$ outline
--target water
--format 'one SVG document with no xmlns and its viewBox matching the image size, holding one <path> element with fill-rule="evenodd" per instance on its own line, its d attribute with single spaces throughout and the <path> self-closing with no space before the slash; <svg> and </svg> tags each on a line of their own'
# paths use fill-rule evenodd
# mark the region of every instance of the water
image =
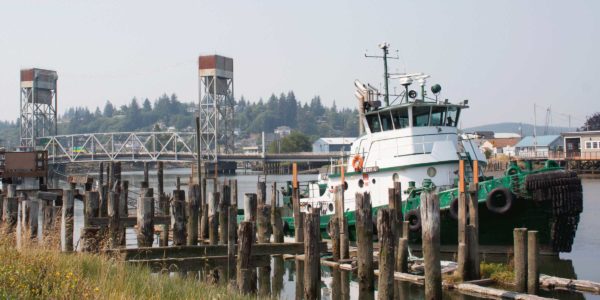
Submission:
<svg viewBox="0 0 600 300">
<path fill-rule="evenodd" d="M 563 253 L 558 257 L 543 257 L 540 265 L 541 273 L 561 277 L 582 279 L 600 282 L 600 261 L 596 255 L 600 247 L 600 235 L 597 230 L 600 226 L 600 218 L 596 217 L 600 210 L 600 179 L 583 179 L 584 206 L 573 248 L 572 253 Z M 341 274 L 326 267 L 322 268 L 322 299 L 340 299 L 340 293 L 349 295 L 349 299 L 358 299 L 358 284 L 352 274 Z M 281 289 L 273 292 L 279 294 L 280 299 L 295 299 L 297 284 L 294 261 L 285 261 L 273 260 L 271 268 L 271 283 L 275 289 Z M 238 203 L 242 205 L 244 193 L 256 193 L 257 175 L 237 175 L 229 178 L 234 178 L 238 180 Z M 175 189 L 176 177 L 180 176 L 182 182 L 186 182 L 190 173 L 190 169 L 167 169 L 164 178 L 165 192 L 169 192 Z M 396 283 L 396 295 L 402 295 L 401 299 L 419 299 L 424 297 L 422 287 L 404 283 Z M 552 297 L 562 299 L 600 299 L 600 296 L 570 292 L 542 292 L 542 296 Z M 83 221 L 82 211 L 83 205 L 78 200 L 75 204 L 75 217 L 76 229 L 74 234 L 75 241 L 79 240 L 80 229 Z M 143 178 L 143 172 L 125 172 L 121 175 L 123 180 L 129 180 L 130 187 L 138 187 Z M 268 175 L 267 200 L 271 199 L 270 183 L 275 180 L 281 187 L 286 181 L 291 180 L 291 175 Z M 454 292 L 445 291 L 445 298 L 458 299 L 477 299 Z M 136 247 L 135 233 L 132 229 L 128 229 L 127 247 Z M 300 175 L 298 180 L 303 181 L 315 179 L 316 175 Z M 156 186 L 156 176 L 150 176 L 150 186 Z M 135 213 L 131 209 L 130 216 Z"/>
</svg>

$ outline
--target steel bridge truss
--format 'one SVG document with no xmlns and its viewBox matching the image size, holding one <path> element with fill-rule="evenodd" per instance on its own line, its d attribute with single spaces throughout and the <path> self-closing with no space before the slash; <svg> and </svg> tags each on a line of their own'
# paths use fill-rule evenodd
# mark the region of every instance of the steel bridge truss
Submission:
<svg viewBox="0 0 600 300">
<path fill-rule="evenodd" d="M 117 132 L 113 133 L 100 133 L 65 135 L 40 138 L 38 143 L 48 151 L 50 163 L 74 162 L 109 161 L 189 161 L 197 160 L 196 147 L 196 134 L 192 132 Z"/>
</svg>

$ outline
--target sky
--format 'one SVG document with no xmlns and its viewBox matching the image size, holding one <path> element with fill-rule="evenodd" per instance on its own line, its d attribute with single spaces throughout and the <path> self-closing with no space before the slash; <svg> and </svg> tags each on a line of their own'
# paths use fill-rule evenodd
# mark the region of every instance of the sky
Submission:
<svg viewBox="0 0 600 300">
<path fill-rule="evenodd" d="M 0 120 L 16 120 L 19 113 L 19 69 L 36 67 L 57 70 L 59 78 L 59 114 L 72 106 L 103 107 L 107 100 L 118 106 L 129 103 L 133 97 L 155 99 L 164 93 L 175 94 L 185 102 L 198 101 L 198 55 L 219 54 L 234 58 L 234 93 L 252 101 L 293 90 L 299 100 L 305 103 L 318 94 L 326 106 L 335 102 L 338 107 L 356 107 L 353 85 L 355 78 L 379 88 L 383 81 L 382 61 L 363 57 L 382 54 L 377 44 L 386 41 L 399 60 L 390 60 L 390 72 L 423 72 L 430 75 L 429 84 L 439 83 L 442 87 L 441 97 L 456 102 L 468 99 L 471 108 L 463 114 L 461 127 L 467 127 L 505 121 L 534 123 L 534 104 L 538 124 L 545 123 L 547 107 L 551 108 L 551 125 L 568 126 L 568 114 L 573 126 L 580 126 L 588 115 L 600 110 L 600 1 L 476 1 L 130 1 L 10 1 L 2 1 L 0 13 Z M 391 91 L 400 84 L 391 80 Z"/>
</svg>

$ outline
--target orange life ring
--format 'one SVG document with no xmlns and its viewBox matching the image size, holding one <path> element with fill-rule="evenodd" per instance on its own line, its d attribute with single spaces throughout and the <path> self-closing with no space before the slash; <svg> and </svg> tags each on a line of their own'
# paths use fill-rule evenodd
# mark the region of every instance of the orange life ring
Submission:
<svg viewBox="0 0 600 300">
<path fill-rule="evenodd" d="M 363 158 L 358 154 L 357 154 L 353 157 L 352 162 L 352 164 L 353 168 L 357 171 L 361 171 L 364 163 Z"/>
</svg>

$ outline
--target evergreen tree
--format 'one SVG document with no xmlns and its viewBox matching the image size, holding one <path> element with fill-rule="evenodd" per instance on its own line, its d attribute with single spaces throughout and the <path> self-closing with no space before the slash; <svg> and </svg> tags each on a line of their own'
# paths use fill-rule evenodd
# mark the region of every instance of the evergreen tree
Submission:
<svg viewBox="0 0 600 300">
<path fill-rule="evenodd" d="M 104 108 L 103 113 L 104 117 L 109 117 L 107 118 L 113 117 L 115 108 L 114 107 L 111 102 L 107 100 L 105 105 Z"/>
</svg>

